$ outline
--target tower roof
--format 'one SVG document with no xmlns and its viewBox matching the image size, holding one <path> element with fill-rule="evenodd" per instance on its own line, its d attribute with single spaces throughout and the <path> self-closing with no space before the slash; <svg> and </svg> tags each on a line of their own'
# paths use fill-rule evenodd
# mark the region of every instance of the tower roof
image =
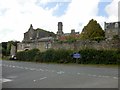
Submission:
<svg viewBox="0 0 120 90">
<path fill-rule="evenodd" d="M 30 24 L 30 28 L 33 28 L 33 26 L 34 25 Z"/>
<path fill-rule="evenodd" d="M 58 22 L 58 25 L 63 25 L 62 22 Z"/>
</svg>

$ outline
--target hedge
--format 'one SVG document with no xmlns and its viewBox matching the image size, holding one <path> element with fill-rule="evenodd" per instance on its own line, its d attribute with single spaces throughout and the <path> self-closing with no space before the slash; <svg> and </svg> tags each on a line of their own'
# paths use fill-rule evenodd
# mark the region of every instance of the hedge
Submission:
<svg viewBox="0 0 120 90">
<path fill-rule="evenodd" d="M 76 59 L 74 59 L 71 55 L 75 52 L 77 51 L 69 50 L 60 49 L 58 50 L 50 49 L 44 52 L 40 52 L 38 49 L 34 49 L 32 50 L 24 51 L 16 53 L 18 54 L 16 55 L 18 60 L 27 61 L 42 62 L 48 62 L 63 63 L 76 63 Z M 82 49 L 84 50 L 79 50 L 78 54 L 79 53 L 81 54 L 81 58 L 79 60 L 78 58 L 78 63 L 83 64 L 118 64 L 119 61 L 120 63 L 120 50 L 102 50 L 86 49 Z"/>
</svg>

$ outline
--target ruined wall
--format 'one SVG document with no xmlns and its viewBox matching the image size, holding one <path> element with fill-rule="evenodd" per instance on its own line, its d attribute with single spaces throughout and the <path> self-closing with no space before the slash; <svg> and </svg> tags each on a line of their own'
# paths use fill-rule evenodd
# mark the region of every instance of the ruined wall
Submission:
<svg viewBox="0 0 120 90">
<path fill-rule="evenodd" d="M 10 55 L 12 56 L 13 54 L 15 56 L 17 51 L 17 47 L 13 45 L 11 45 Z"/>
<path fill-rule="evenodd" d="M 52 47 L 50 46 L 52 46 L 50 42 L 32 42 L 34 43 L 30 42 L 32 43 L 18 43 L 17 48 L 17 52 L 21 51 L 30 50 L 36 48 L 40 50 L 42 52 L 46 51 L 48 49 Z"/>
<path fill-rule="evenodd" d="M 114 38 L 112 37 L 116 35 L 120 36 L 120 22 L 117 22 L 107 23 L 105 21 L 104 26 L 105 32 L 105 36 L 107 39 L 111 39 Z"/>
<path fill-rule="evenodd" d="M 78 41 L 74 43 L 68 44 L 70 43 L 61 43 L 63 44 L 54 43 L 52 44 L 52 48 L 57 49 L 62 49 L 60 48 L 65 49 L 78 50 L 86 48 L 97 49 L 97 50 L 104 49 L 102 50 L 113 49 L 120 49 L 120 41 L 118 40 L 103 41 L 100 42 L 87 40 L 85 41 Z"/>
<path fill-rule="evenodd" d="M 42 52 L 43 52 L 51 48 L 56 49 L 56 50 L 59 49 L 64 49 L 68 50 L 69 49 L 74 50 L 78 50 L 86 48 L 97 49 L 98 50 L 102 49 L 103 50 L 116 49 L 120 49 L 120 40 L 116 40 L 102 41 L 98 42 L 96 41 L 92 41 L 88 40 L 84 41 L 80 40 L 82 41 L 77 41 L 73 43 L 59 43 L 55 42 L 51 43 L 45 42 L 38 42 L 34 43 L 36 42 L 32 43 L 18 43 L 17 50 L 18 51 L 23 51 L 28 49 L 28 50 L 32 49 L 37 48 Z"/>
</svg>

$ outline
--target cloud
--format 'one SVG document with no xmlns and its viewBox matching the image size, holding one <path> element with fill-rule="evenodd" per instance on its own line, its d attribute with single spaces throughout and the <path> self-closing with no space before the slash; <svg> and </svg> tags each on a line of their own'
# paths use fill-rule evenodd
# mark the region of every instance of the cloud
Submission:
<svg viewBox="0 0 120 90">
<path fill-rule="evenodd" d="M 68 7 L 68 9 L 65 14 L 66 15 L 63 15 L 60 19 L 64 22 L 64 26 L 65 32 L 70 32 L 70 30 L 74 28 L 75 29 L 78 31 L 82 31 L 81 30 L 84 25 L 88 23 L 88 21 L 96 16 L 98 12 L 98 6 L 99 0 L 96 0 L 95 2 L 92 0 L 72 0 Z M 93 2 L 92 3 L 92 4 L 89 3 Z M 82 27 L 81 26 L 82 24 Z"/>
<path fill-rule="evenodd" d="M 108 18 L 101 16 L 97 16 L 98 12 L 98 5 L 100 1 L 100 0 L 60 0 L 20 0 L 0 0 L 0 38 L 1 38 L 0 42 L 12 40 L 18 40 L 22 41 L 23 37 L 23 32 L 24 34 L 32 23 L 34 28 L 41 28 L 46 30 L 53 31 L 55 34 L 57 31 L 57 23 L 60 21 L 62 21 L 64 26 L 63 27 L 65 33 L 67 33 L 71 31 L 71 29 L 75 29 L 80 32 L 84 26 L 88 23 L 89 20 L 93 18 L 95 19 L 103 26 L 104 21 L 108 20 L 109 19 L 116 19 L 116 10 L 114 14 L 111 13 L 115 10 L 113 10 L 113 6 L 117 4 L 115 3 L 117 2 L 113 1 L 106 7 L 106 11 L 109 17 Z M 49 2 L 69 2 L 68 6 L 66 10 L 62 16 L 54 16 L 54 13 L 61 8 L 61 5 L 58 3 L 53 7 L 51 8 L 44 8 L 43 5 L 47 5 Z"/>
<path fill-rule="evenodd" d="M 0 26 L 1 24 L 0 30 L 1 34 L 0 35 L 1 40 L 0 42 L 4 41 L 13 40 L 11 39 L 22 40 L 23 38 L 23 33 L 27 31 L 29 27 L 30 24 L 32 23 L 35 28 L 44 28 L 49 30 L 50 24 L 53 20 L 54 22 L 56 18 L 52 16 L 52 14 L 58 7 L 58 5 L 57 5 L 53 8 L 49 10 L 44 9 L 40 6 L 36 5 L 36 4 L 35 0 L 6 0 L 3 1 L 1 0 L 2 2 L 0 4 L 0 11 L 1 13 L 0 18 Z M 7 9 L 6 10 L 3 15 L 3 12 L 2 13 L 1 11 L 5 10 L 3 9 Z"/>
<path fill-rule="evenodd" d="M 108 5 L 107 5 L 105 9 L 107 14 L 108 14 L 108 17 L 107 22 L 111 22 L 118 21 L 118 3 L 120 0 L 114 0 Z"/>
</svg>

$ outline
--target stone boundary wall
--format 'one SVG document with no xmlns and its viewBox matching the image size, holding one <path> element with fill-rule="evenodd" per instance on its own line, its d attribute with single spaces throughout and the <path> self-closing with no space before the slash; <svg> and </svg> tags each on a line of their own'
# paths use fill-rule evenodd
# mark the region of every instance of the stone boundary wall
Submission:
<svg viewBox="0 0 120 90">
<path fill-rule="evenodd" d="M 78 50 L 86 48 L 97 49 L 98 50 L 102 49 L 103 50 L 116 49 L 120 49 L 120 40 L 116 40 L 104 41 L 99 41 L 101 42 L 86 40 L 85 41 L 79 40 L 81 41 L 77 41 L 73 43 L 63 43 L 59 44 L 61 43 L 56 43 L 56 42 L 52 44 L 52 47 L 50 48 L 57 49 L 65 49 Z"/>
<path fill-rule="evenodd" d="M 17 46 L 17 52 L 26 50 L 28 48 L 29 50 L 32 49 L 36 48 L 40 50 L 42 52 L 43 52 L 51 48 L 55 49 L 55 50 L 59 49 L 63 49 L 70 50 L 68 49 L 73 50 L 79 50 L 87 48 L 101 50 L 105 50 L 116 49 L 120 49 L 120 40 L 116 40 L 104 41 L 97 42 L 97 41 L 84 40 L 81 40 L 77 41 L 73 43 L 63 43 L 53 42 L 49 43 L 49 45 L 48 42 L 44 42 L 30 43 L 19 43 Z M 47 49 L 46 47 L 47 45 L 48 43 L 48 47 Z"/>
</svg>

